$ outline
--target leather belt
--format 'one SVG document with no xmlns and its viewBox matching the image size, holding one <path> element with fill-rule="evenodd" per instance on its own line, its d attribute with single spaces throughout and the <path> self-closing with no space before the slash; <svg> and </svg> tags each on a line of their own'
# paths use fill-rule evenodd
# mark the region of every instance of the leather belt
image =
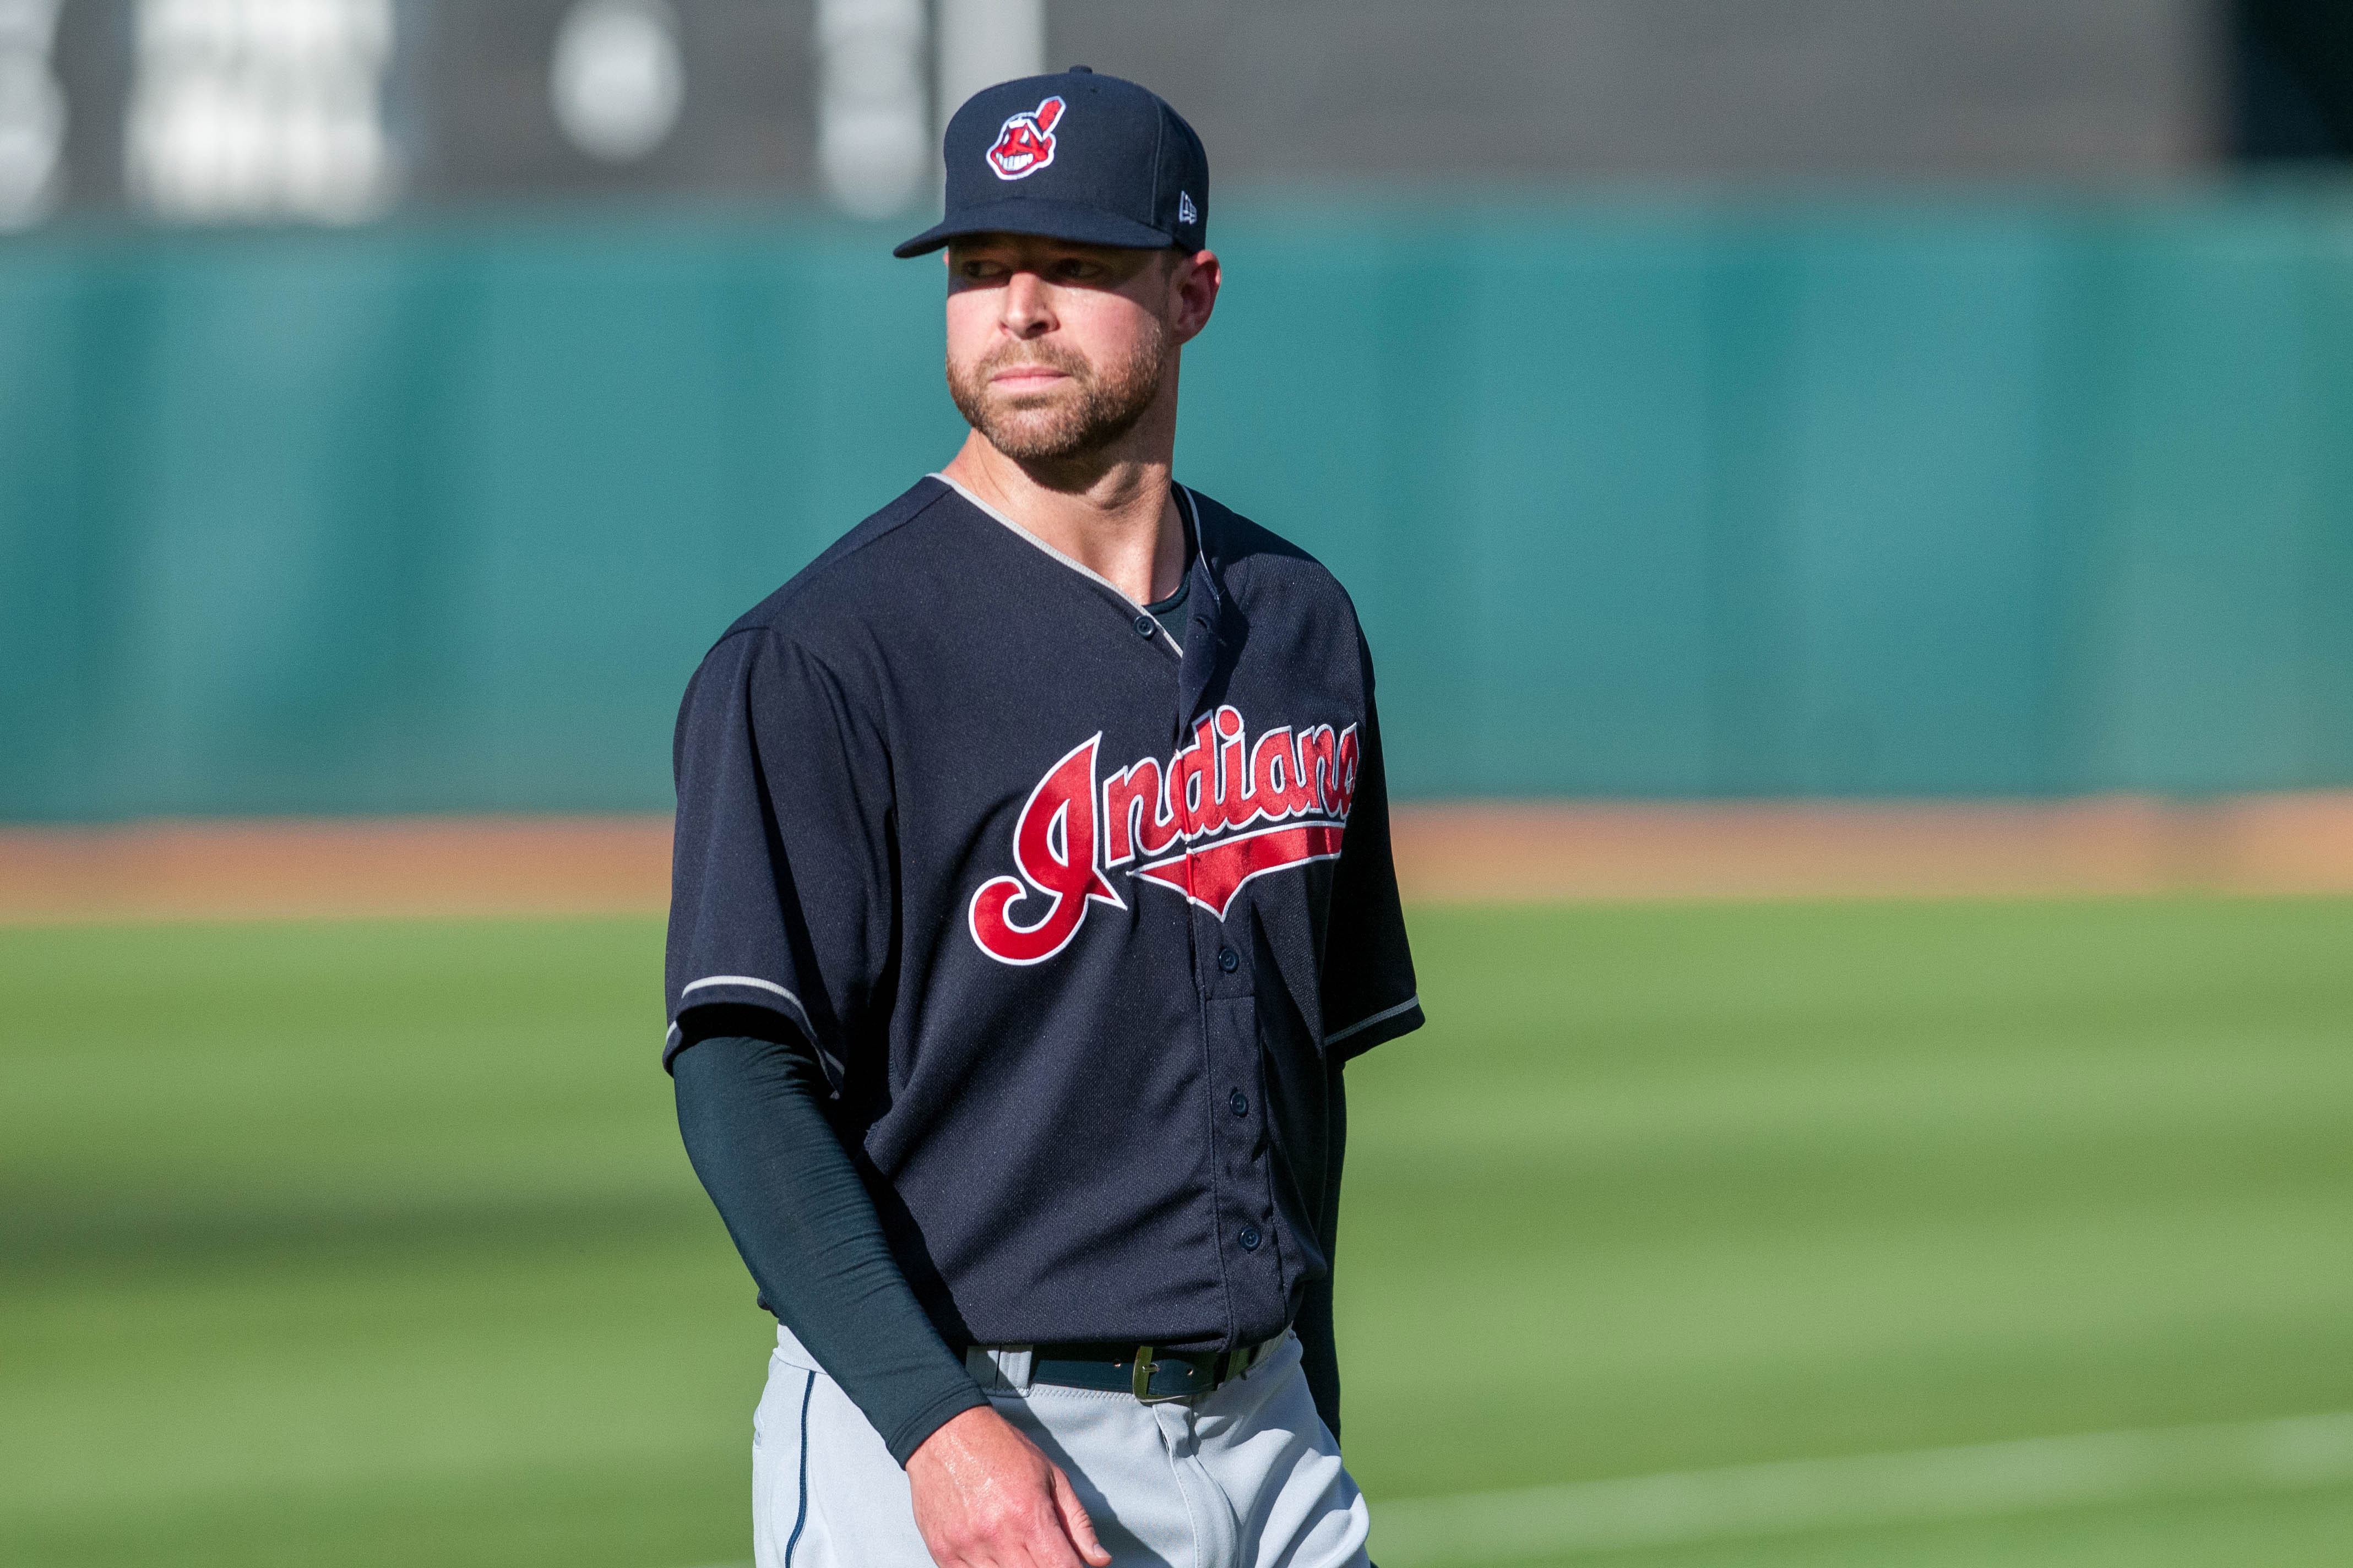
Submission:
<svg viewBox="0 0 2353 1568">
<path fill-rule="evenodd" d="M 1029 1381 L 1070 1387 L 1131 1393 L 1140 1403 L 1152 1404 L 1184 1400 L 1205 1394 L 1248 1372 L 1274 1351 L 1283 1335 L 1256 1344 L 1205 1355 L 1176 1354 L 1145 1344 L 1124 1355 L 1106 1355 L 1094 1347 L 1041 1345 L 1034 1350 Z"/>
</svg>

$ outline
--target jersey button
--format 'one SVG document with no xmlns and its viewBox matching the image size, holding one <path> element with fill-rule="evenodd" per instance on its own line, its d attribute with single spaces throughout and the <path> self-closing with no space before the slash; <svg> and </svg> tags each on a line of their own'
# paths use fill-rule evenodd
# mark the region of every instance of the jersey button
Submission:
<svg viewBox="0 0 2353 1568">
<path fill-rule="evenodd" d="M 1261 1235 L 1256 1227 L 1245 1225 L 1239 1232 L 1238 1240 L 1245 1251 L 1255 1251 L 1261 1240 Z"/>
<path fill-rule="evenodd" d="M 1228 973 L 1233 973 L 1240 968 L 1240 954 L 1230 947 L 1221 947 L 1218 954 L 1217 961 L 1220 970 Z"/>
<path fill-rule="evenodd" d="M 1247 1117 L 1250 1107 L 1249 1100 L 1243 1092 L 1236 1089 L 1231 1094 L 1229 1102 L 1231 1112 L 1237 1118 Z"/>
<path fill-rule="evenodd" d="M 1154 636 L 1158 624 L 1148 613 L 1137 616 L 1134 624 L 1134 629 L 1139 636 L 1148 639 Z"/>
</svg>

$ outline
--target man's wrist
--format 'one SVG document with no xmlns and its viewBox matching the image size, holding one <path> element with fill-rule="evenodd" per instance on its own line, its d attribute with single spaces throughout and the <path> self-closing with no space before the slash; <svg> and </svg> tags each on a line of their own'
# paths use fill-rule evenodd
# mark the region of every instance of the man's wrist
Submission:
<svg viewBox="0 0 2353 1568">
<path fill-rule="evenodd" d="M 902 1423 L 894 1432 L 886 1436 L 886 1447 L 903 1470 L 915 1453 L 934 1434 L 954 1418 L 971 1409 L 991 1407 L 987 1394 L 967 1378 L 961 1388 L 948 1388 Z"/>
</svg>

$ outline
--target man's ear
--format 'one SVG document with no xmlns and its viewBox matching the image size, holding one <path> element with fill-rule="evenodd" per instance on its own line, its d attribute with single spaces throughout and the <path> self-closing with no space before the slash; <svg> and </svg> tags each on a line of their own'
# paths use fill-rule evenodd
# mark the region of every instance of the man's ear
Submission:
<svg viewBox="0 0 2353 1568">
<path fill-rule="evenodd" d="M 1214 253 L 1205 249 L 1193 253 L 1175 252 L 1176 258 L 1170 266 L 1171 307 L 1179 343 L 1189 341 L 1207 326 L 1221 285 L 1221 266 Z"/>
</svg>

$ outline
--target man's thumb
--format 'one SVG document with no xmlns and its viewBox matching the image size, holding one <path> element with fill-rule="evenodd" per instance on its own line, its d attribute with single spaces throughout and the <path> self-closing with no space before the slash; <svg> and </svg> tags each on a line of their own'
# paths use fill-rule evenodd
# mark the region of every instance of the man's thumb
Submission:
<svg viewBox="0 0 2353 1568">
<path fill-rule="evenodd" d="M 1066 1531 L 1084 1560 L 1093 1568 L 1108 1568 L 1113 1561 L 1112 1555 L 1101 1546 L 1088 1514 L 1060 1468 L 1056 1467 L 1053 1473 L 1054 1496 Z"/>
</svg>

